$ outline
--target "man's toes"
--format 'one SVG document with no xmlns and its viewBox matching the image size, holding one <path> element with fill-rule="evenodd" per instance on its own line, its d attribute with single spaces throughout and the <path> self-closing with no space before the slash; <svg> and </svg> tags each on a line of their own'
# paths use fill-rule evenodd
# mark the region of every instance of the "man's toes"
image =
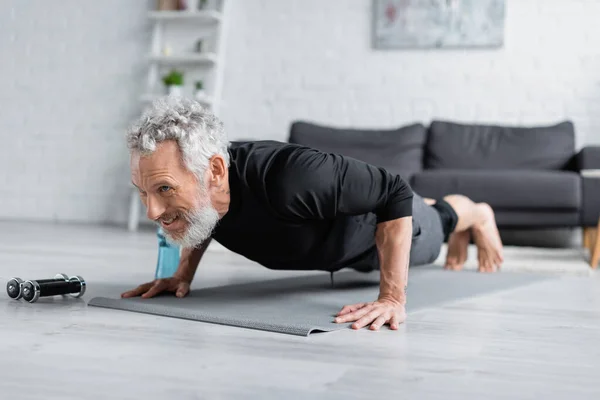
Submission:
<svg viewBox="0 0 600 400">
<path fill-rule="evenodd" d="M 458 258 L 454 256 L 447 256 L 445 263 L 445 267 L 446 269 L 450 269 L 458 263 Z"/>
<path fill-rule="evenodd" d="M 486 272 L 487 268 L 486 261 L 481 258 L 480 257 L 478 264 L 478 272 Z"/>
<path fill-rule="evenodd" d="M 462 269 L 462 265 L 458 264 L 452 264 L 454 265 L 449 265 L 447 269 L 453 271 L 460 271 Z"/>
<path fill-rule="evenodd" d="M 483 256 L 479 264 L 479 268 L 478 271 L 484 273 L 488 273 L 493 272 L 493 269 L 492 264 L 488 258 Z"/>
<path fill-rule="evenodd" d="M 462 269 L 462 265 L 458 264 L 446 264 L 444 267 L 445 270 L 454 271 L 459 271 Z"/>
<path fill-rule="evenodd" d="M 498 268 L 500 267 L 503 261 L 502 258 L 498 257 L 496 257 L 494 261 L 494 263 L 497 267 Z"/>
</svg>

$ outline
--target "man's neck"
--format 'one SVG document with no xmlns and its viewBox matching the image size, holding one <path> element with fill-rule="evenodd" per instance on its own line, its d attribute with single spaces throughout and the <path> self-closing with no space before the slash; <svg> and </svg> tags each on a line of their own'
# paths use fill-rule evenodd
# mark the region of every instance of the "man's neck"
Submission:
<svg viewBox="0 0 600 400">
<path fill-rule="evenodd" d="M 221 218 L 229 211 L 229 207 L 231 202 L 230 187 L 229 179 L 226 179 L 224 183 L 217 189 L 215 204 L 215 208 Z"/>
</svg>

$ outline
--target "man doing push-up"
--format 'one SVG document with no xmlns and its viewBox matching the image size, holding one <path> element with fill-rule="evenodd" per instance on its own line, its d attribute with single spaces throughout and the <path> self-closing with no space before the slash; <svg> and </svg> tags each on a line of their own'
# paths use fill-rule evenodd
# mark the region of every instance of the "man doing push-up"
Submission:
<svg viewBox="0 0 600 400">
<path fill-rule="evenodd" d="M 199 262 L 212 239 L 231 250 L 270 269 L 337 271 L 346 267 L 365 272 L 380 270 L 380 288 L 378 298 L 369 303 L 349 304 L 340 310 L 335 319 L 339 323 L 353 322 L 352 327 L 378 329 L 385 324 L 396 330 L 404 320 L 409 266 L 429 264 L 436 260 L 446 239 L 449 245 L 445 268 L 459 270 L 466 259 L 467 246 L 472 238 L 478 249 L 479 271 L 494 272 L 502 264 L 502 246 L 492 210 L 487 204 L 475 203 L 463 195 L 450 195 L 440 199 L 423 199 L 399 176 L 380 168 L 342 155 L 322 152 L 308 147 L 275 141 L 229 142 L 220 121 L 209 111 L 193 100 L 175 97 L 165 97 L 155 102 L 128 133 L 132 182 L 139 190 L 149 218 L 160 225 L 169 239 L 183 247 L 179 268 L 173 277 L 145 283 L 121 296 L 150 297 L 169 290 L 181 298 L 187 294 Z"/>
</svg>

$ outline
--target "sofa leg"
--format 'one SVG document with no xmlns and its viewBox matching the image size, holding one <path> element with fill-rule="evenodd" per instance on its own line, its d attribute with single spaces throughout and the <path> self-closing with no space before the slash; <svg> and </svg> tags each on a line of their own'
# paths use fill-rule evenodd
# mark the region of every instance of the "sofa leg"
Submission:
<svg viewBox="0 0 600 400">
<path fill-rule="evenodd" d="M 593 269 L 597 268 L 598 264 L 600 260 L 600 218 L 598 222 L 598 226 L 595 230 L 593 240 L 590 244 L 590 265 Z"/>
<path fill-rule="evenodd" d="M 584 227 L 583 234 L 583 247 L 589 251 L 590 253 L 593 251 L 593 247 L 595 243 L 596 235 L 596 228 L 594 227 Z"/>
</svg>

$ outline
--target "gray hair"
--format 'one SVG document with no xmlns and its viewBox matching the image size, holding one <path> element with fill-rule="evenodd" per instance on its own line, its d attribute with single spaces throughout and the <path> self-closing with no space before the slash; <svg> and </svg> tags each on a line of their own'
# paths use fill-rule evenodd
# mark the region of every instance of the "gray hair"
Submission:
<svg viewBox="0 0 600 400">
<path fill-rule="evenodd" d="M 154 101 L 151 106 L 144 111 L 142 115 L 127 132 L 127 144 L 130 152 L 137 151 L 145 156 L 154 152 L 158 143 L 168 140 L 176 141 L 182 153 L 184 162 L 188 169 L 195 173 L 200 182 L 211 157 L 216 154 L 223 156 L 228 167 L 230 163 L 228 150 L 229 142 L 223 128 L 223 123 L 211 112 L 196 101 L 184 97 L 172 96 L 165 96 Z"/>
</svg>

